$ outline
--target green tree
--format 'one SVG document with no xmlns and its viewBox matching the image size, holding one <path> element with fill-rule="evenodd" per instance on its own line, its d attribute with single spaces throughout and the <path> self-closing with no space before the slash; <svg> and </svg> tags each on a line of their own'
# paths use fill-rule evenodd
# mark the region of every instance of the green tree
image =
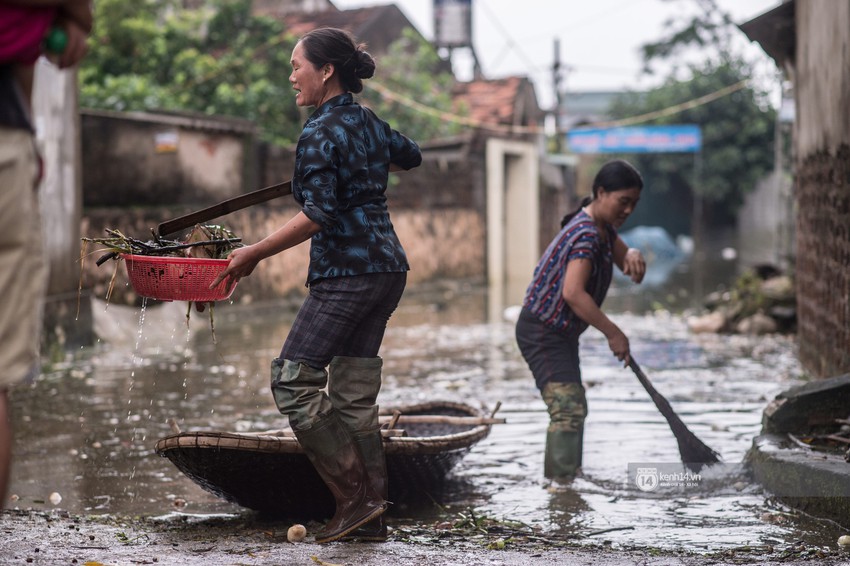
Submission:
<svg viewBox="0 0 850 566">
<path fill-rule="evenodd" d="M 289 60 L 294 41 L 276 20 L 250 15 L 251 0 L 210 0 L 198 9 L 185 9 L 175 0 L 141 0 L 134 2 L 119 0 L 98 0 L 96 29 L 90 41 L 90 52 L 80 70 L 80 103 L 84 107 L 125 111 L 179 110 L 240 117 L 254 121 L 260 126 L 263 139 L 281 144 L 293 143 L 300 131 L 301 121 L 288 78 L 290 71 Z"/>
<path fill-rule="evenodd" d="M 691 154 L 651 154 L 626 156 L 643 172 L 649 191 L 646 205 L 640 206 L 630 224 L 639 222 L 652 212 L 653 204 L 663 202 L 670 206 L 677 206 L 683 214 L 667 216 L 674 233 L 688 232 L 692 195 L 698 195 L 705 204 L 705 220 L 714 225 L 731 224 L 745 196 L 773 166 L 775 110 L 768 104 L 768 93 L 751 80 L 744 87 L 704 104 L 646 123 L 657 125 L 680 123 L 697 124 L 702 129 L 703 144 L 700 167 L 695 171 L 697 160 Z M 751 78 L 754 64 L 732 50 L 732 24 L 729 16 L 717 7 L 715 0 L 696 0 L 700 12 L 697 16 L 670 23 L 669 35 L 643 47 L 644 60 L 647 70 L 660 60 L 675 59 L 688 49 L 702 61 L 676 65 L 662 85 L 647 92 L 624 95 L 613 103 L 610 112 L 614 119 L 642 115 L 675 107 Z"/>
<path fill-rule="evenodd" d="M 379 58 L 375 81 L 393 93 L 400 95 L 430 109 L 432 112 L 424 112 L 420 109 L 414 108 L 404 101 L 392 100 L 370 87 L 370 81 L 365 82 L 363 101 L 389 122 L 393 127 L 419 142 L 457 135 L 463 126 L 440 118 L 439 112 L 463 114 L 463 109 L 453 109 L 452 89 L 455 79 L 432 45 L 410 28 L 405 28 L 401 37 L 390 45 L 387 54 Z"/>
</svg>

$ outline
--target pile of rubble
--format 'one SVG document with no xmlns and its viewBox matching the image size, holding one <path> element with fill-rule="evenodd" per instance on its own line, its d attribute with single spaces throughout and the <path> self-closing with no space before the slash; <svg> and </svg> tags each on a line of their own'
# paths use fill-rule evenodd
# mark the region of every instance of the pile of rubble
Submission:
<svg viewBox="0 0 850 566">
<path fill-rule="evenodd" d="M 794 280 L 771 266 L 760 266 L 746 271 L 738 278 L 730 290 L 710 294 L 705 301 L 706 312 L 689 317 L 687 321 L 689 329 L 695 333 L 731 333 L 748 334 L 793 333 L 796 327 L 796 301 Z"/>
</svg>

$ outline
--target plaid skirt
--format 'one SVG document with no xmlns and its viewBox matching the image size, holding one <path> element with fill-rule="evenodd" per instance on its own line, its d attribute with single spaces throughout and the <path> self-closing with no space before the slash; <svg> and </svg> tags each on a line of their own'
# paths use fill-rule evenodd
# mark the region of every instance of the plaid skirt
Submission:
<svg viewBox="0 0 850 566">
<path fill-rule="evenodd" d="M 304 363 L 315 368 L 325 368 L 335 356 L 372 358 L 377 356 L 383 339 L 388 321 L 398 305 L 406 284 L 407 272 L 392 272 L 388 273 L 374 273 L 352 276 L 324 279 L 311 283 L 308 296 L 301 307 L 291 330 L 278 358 Z"/>
</svg>

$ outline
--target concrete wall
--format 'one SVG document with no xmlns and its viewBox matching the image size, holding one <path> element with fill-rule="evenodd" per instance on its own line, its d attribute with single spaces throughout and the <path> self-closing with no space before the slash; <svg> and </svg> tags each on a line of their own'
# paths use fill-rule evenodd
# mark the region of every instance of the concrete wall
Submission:
<svg viewBox="0 0 850 566">
<path fill-rule="evenodd" d="M 467 208 L 454 208 L 436 212 L 429 210 L 391 209 L 391 219 L 408 256 L 411 267 L 408 281 L 411 286 L 438 279 L 471 279 L 483 284 L 485 225 L 481 213 Z M 304 294 L 309 258 L 309 242 L 263 261 L 252 276 L 241 281 L 232 299 L 244 303 Z M 82 230 L 84 234 L 99 234 L 106 228 L 120 227 L 128 235 L 144 239 L 169 211 L 162 208 L 108 209 L 103 208 L 89 211 L 83 221 Z M 247 243 L 254 243 L 278 228 L 298 212 L 298 208 L 291 206 L 289 199 L 283 198 L 280 203 L 261 205 L 232 214 L 221 220 Z M 122 304 L 136 304 L 139 300 L 127 282 L 126 269 L 121 262 L 108 261 L 101 266 L 96 266 L 95 261 L 101 254 L 90 254 L 83 267 L 83 286 L 98 297 L 105 298 L 114 274 L 114 288 L 110 301 Z"/>
<path fill-rule="evenodd" d="M 410 286 L 438 279 L 470 279 L 485 283 L 488 278 L 487 242 L 492 239 L 502 244 L 493 257 L 498 259 L 500 277 L 493 272 L 489 276 L 510 284 L 510 296 L 500 291 L 500 301 L 515 305 L 530 278 L 541 244 L 538 235 L 544 231 L 539 218 L 546 215 L 546 243 L 557 230 L 557 223 L 566 211 L 567 190 L 558 185 L 560 177 L 541 182 L 536 152 L 532 144 L 507 140 L 485 141 L 472 139 L 445 150 L 426 150 L 423 164 L 414 170 L 392 174 L 387 194 L 392 221 L 406 250 L 412 269 L 409 276 Z M 254 276 L 243 281 L 233 298 L 239 301 L 265 300 L 304 292 L 309 246 L 306 244 L 263 263 Z M 129 204 L 122 207 L 86 207 L 81 233 L 92 238 L 102 236 L 105 228 L 119 228 L 129 236 L 148 240 L 152 229 L 161 221 L 187 213 L 196 208 L 188 205 L 142 206 Z M 283 198 L 223 217 L 219 221 L 232 229 L 247 243 L 255 242 L 282 225 L 297 212 L 290 197 Z M 261 181 L 265 186 L 290 177 L 294 158 L 290 149 L 260 147 Z M 84 265 L 83 286 L 104 298 L 116 265 L 111 261 L 97 268 L 94 254 Z M 119 263 L 112 301 L 134 304 L 138 299 L 126 284 L 126 270 Z M 502 212 L 487 219 L 488 202 L 500 205 Z M 486 163 L 484 147 L 489 144 L 495 148 Z"/>
<path fill-rule="evenodd" d="M 128 203 L 141 205 L 177 204 L 181 203 L 198 204 L 216 202 L 255 188 L 256 177 L 249 173 L 254 171 L 254 125 L 248 121 L 216 117 L 138 113 L 125 113 L 85 110 L 81 112 L 82 141 L 83 193 L 85 206 L 118 206 Z"/>
<path fill-rule="evenodd" d="M 781 171 L 775 171 L 757 183 L 755 190 L 746 196 L 744 204 L 738 214 L 738 237 L 739 265 L 749 267 L 761 264 L 770 264 L 786 270 L 790 254 L 788 248 L 788 239 L 793 230 L 793 213 L 789 205 L 788 197 L 791 193 L 792 181 L 791 176 Z"/>
<path fill-rule="evenodd" d="M 850 232 L 850 3 L 830 0 L 796 0 L 796 24 L 797 42 L 795 78 L 797 124 L 795 132 L 797 184 L 796 198 L 797 212 L 797 293 L 800 360 L 809 372 L 820 377 L 850 372 Z"/>
</svg>

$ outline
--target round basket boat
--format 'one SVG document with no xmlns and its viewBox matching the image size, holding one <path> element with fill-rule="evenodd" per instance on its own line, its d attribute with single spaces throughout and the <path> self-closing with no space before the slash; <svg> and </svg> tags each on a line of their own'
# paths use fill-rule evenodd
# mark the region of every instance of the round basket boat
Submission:
<svg viewBox="0 0 850 566">
<path fill-rule="evenodd" d="M 212 432 L 208 431 L 179 433 L 160 439 L 156 445 L 156 452 L 169 460 L 186 475 L 205 490 L 244 507 L 275 516 L 323 519 L 334 514 L 335 504 L 332 495 L 315 470 L 291 430 L 281 430 L 255 433 Z M 476 444 L 488 435 L 493 424 L 505 420 L 491 418 L 469 405 L 451 402 L 433 402 L 383 410 L 381 419 L 384 429 L 392 422 L 392 430 L 383 430 L 388 478 L 389 500 L 397 504 L 428 500 L 433 491 L 441 486 L 451 470 Z"/>
<path fill-rule="evenodd" d="M 212 259 L 188 257 L 158 256 L 150 256 L 130 254 L 123 254 L 131 286 L 139 296 L 165 301 L 179 301 L 212 302 L 228 299 L 236 287 L 235 283 L 227 287 L 227 281 L 223 281 L 212 289 L 208 288 L 216 277 L 226 269 L 229 264 L 228 259 Z"/>
</svg>

